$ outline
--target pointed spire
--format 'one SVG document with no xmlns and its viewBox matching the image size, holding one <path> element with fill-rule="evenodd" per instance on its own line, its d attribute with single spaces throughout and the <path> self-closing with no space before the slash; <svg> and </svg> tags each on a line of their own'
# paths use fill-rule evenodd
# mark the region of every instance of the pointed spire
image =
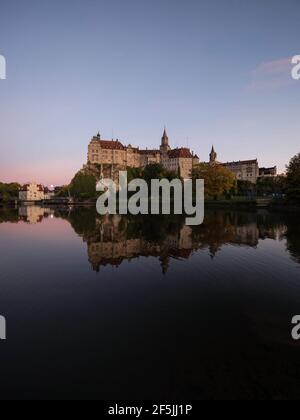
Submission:
<svg viewBox="0 0 300 420">
<path fill-rule="evenodd" d="M 161 140 L 161 146 L 160 150 L 164 153 L 165 153 L 170 150 L 169 141 L 169 139 L 167 133 L 166 127 L 165 126 L 163 136 Z"/>
<path fill-rule="evenodd" d="M 217 160 L 217 152 L 216 154 L 215 150 L 213 145 L 212 148 L 210 155 L 210 163 L 215 163 Z"/>
</svg>

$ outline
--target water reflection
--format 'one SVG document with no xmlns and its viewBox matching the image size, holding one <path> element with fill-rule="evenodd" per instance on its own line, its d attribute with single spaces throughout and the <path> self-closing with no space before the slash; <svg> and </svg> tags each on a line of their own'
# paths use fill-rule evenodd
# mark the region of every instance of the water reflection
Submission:
<svg viewBox="0 0 300 420">
<path fill-rule="evenodd" d="M 284 238 L 287 233 L 287 227 L 280 219 L 274 218 L 270 221 L 270 215 L 263 213 L 259 214 L 216 211 L 207 212 L 204 225 L 197 227 L 189 227 L 184 224 L 184 219 L 180 217 L 174 217 L 126 218 L 118 216 L 108 216 L 100 218 L 95 215 L 91 218 L 91 211 L 71 213 L 68 218 L 76 232 L 80 235 L 87 244 L 89 261 L 92 267 L 97 272 L 105 265 L 120 266 L 124 260 L 131 260 L 141 256 L 159 258 L 163 274 L 167 273 L 171 258 L 180 259 L 189 259 L 195 251 L 208 249 L 212 259 L 221 251 L 223 246 L 228 244 L 255 248 L 261 240 L 269 239 L 278 240 Z"/>
<path fill-rule="evenodd" d="M 299 398 L 300 369 L 299 364 L 299 342 L 291 341 L 291 319 L 300 309 L 299 288 L 300 234 L 297 214 L 219 210 L 207 210 L 204 225 L 197 227 L 187 227 L 182 217 L 100 217 L 93 208 L 37 208 L 0 209 L 0 250 L 1 278 L 0 309 L 9 320 L 10 338 L 1 352 L 3 385 L 0 389 L 2 396 L 70 398 L 183 400 L 188 399 L 270 399 Z M 163 282 L 160 271 L 166 275 Z"/>
<path fill-rule="evenodd" d="M 286 239 L 287 249 L 293 259 L 300 263 L 300 227 L 297 220 L 297 214 L 270 213 L 266 211 L 250 212 L 242 212 L 218 210 L 212 210 L 206 211 L 205 221 L 203 225 L 196 227 L 189 227 L 184 224 L 184 218 L 179 216 L 166 217 L 162 216 L 136 217 L 110 216 L 100 217 L 93 208 L 63 208 L 55 209 L 30 206 L 12 210 L 1 210 L 0 215 L 0 222 L 16 222 L 23 221 L 30 224 L 37 224 L 50 217 L 61 218 L 69 222 L 76 233 L 87 245 L 88 260 L 93 270 L 99 272 L 101 267 L 110 266 L 118 267 L 125 261 L 129 261 L 141 257 L 154 257 L 159 259 L 163 274 L 167 273 L 169 267 L 170 259 L 188 259 L 196 252 L 200 250 L 208 250 L 212 259 L 220 252 L 225 245 L 256 248 L 260 240 L 270 239 L 276 241 Z"/>
<path fill-rule="evenodd" d="M 19 219 L 24 221 L 30 224 L 34 224 L 41 223 L 45 217 L 46 218 L 47 218 L 54 215 L 54 210 L 49 208 L 44 208 L 37 206 L 21 206 L 18 211 Z"/>
</svg>

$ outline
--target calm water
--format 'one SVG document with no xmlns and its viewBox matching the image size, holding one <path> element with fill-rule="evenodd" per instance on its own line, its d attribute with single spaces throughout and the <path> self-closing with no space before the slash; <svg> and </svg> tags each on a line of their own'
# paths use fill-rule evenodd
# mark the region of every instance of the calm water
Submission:
<svg viewBox="0 0 300 420">
<path fill-rule="evenodd" d="M 0 342 L 0 398 L 68 398 L 135 399 L 300 398 L 300 343 L 291 340 L 291 318 L 300 313 L 300 225 L 298 215 L 220 211 L 208 211 L 204 226 L 191 229 L 179 218 L 141 218 L 97 217 L 93 209 L 57 210 L 34 208 L 22 208 L 9 211 L 0 210 L 0 312 L 7 320 L 7 341 Z"/>
</svg>

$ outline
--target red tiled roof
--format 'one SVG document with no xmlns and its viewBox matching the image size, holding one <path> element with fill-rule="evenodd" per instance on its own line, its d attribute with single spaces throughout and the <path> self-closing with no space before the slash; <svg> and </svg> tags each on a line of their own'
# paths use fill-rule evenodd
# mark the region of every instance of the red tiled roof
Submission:
<svg viewBox="0 0 300 420">
<path fill-rule="evenodd" d="M 168 157 L 172 159 L 177 158 L 193 158 L 193 156 L 190 151 L 190 150 L 186 148 L 182 148 L 180 149 L 175 149 L 168 152 Z"/>
<path fill-rule="evenodd" d="M 20 190 L 22 192 L 26 192 L 28 191 L 31 184 L 26 184 L 22 186 Z M 44 190 L 43 186 L 39 184 L 38 183 L 37 188 L 40 192 L 43 192 Z"/>
<path fill-rule="evenodd" d="M 20 189 L 21 192 L 26 192 L 28 190 L 29 184 L 24 184 L 26 185 L 23 185 Z"/>
<path fill-rule="evenodd" d="M 123 144 L 117 139 L 118 140 L 101 140 L 100 137 L 96 136 L 91 140 L 96 141 L 98 141 L 103 149 L 108 149 L 121 150 L 125 150 L 125 148 Z"/>
<path fill-rule="evenodd" d="M 126 150 L 125 149 L 124 145 L 118 140 L 116 141 L 111 140 L 113 141 L 100 140 L 99 143 L 100 141 L 101 148 L 106 149 L 122 150 Z"/>
</svg>

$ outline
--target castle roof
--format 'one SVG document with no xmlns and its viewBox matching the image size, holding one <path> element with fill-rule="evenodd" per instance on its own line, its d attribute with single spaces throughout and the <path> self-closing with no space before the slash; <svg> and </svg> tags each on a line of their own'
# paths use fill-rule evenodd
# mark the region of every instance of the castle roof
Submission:
<svg viewBox="0 0 300 420">
<path fill-rule="evenodd" d="M 258 163 L 258 159 L 253 159 L 255 160 L 236 161 L 231 162 L 223 163 L 223 166 L 232 166 L 245 165 L 249 165 L 256 164 Z"/>
<path fill-rule="evenodd" d="M 101 146 L 101 148 L 105 149 L 118 150 L 124 150 L 126 149 L 124 145 L 118 140 L 114 141 L 114 140 L 109 141 L 105 140 L 99 140 L 99 142 Z"/>
<path fill-rule="evenodd" d="M 186 148 L 181 148 L 179 149 L 175 149 L 168 152 L 168 157 L 172 159 L 181 158 L 193 158 L 193 155 L 192 155 L 190 150 Z"/>
<path fill-rule="evenodd" d="M 277 168 L 277 166 L 273 166 L 275 167 L 266 168 L 264 167 L 259 169 L 262 170 L 267 171 L 276 170 Z"/>
<path fill-rule="evenodd" d="M 260 175 L 272 175 L 276 173 L 277 173 L 277 166 L 275 166 L 270 168 L 266 168 L 264 167 L 259 169 L 260 173 Z"/>
<path fill-rule="evenodd" d="M 29 191 L 30 186 L 32 185 L 36 185 L 38 190 L 38 191 L 42 192 L 44 191 L 44 187 L 40 184 L 28 184 L 30 183 L 23 185 L 20 189 L 21 192 L 25 192 Z"/>
<path fill-rule="evenodd" d="M 158 150 L 151 150 L 145 149 L 147 150 L 139 150 L 139 153 L 143 155 L 155 155 L 160 154 L 160 151 Z"/>
</svg>

